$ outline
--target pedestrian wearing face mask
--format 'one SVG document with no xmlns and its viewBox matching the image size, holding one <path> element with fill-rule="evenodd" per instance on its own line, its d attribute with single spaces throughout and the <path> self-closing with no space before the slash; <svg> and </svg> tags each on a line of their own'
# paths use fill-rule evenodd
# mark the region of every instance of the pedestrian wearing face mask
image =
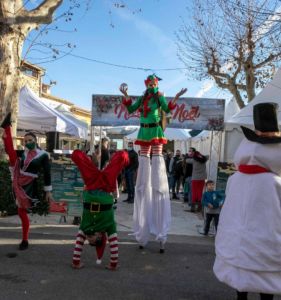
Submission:
<svg viewBox="0 0 281 300">
<path fill-rule="evenodd" d="M 24 250 L 28 248 L 29 224 L 30 224 L 27 212 L 27 210 L 34 207 L 38 202 L 37 180 L 39 171 L 42 167 L 44 174 L 44 182 L 45 200 L 49 202 L 52 198 L 51 193 L 52 188 L 51 183 L 50 166 L 48 153 L 46 151 L 42 150 L 37 147 L 36 138 L 35 134 L 29 131 L 24 137 L 24 143 L 25 149 L 17 152 L 14 148 L 11 132 L 11 113 L 8 113 L 1 125 L 4 130 L 2 138 L 4 143 L 6 153 L 8 154 L 9 158 L 10 169 L 12 177 L 12 183 L 18 209 L 18 214 L 21 220 L 22 228 L 22 241 L 19 245 L 19 250 Z"/>
</svg>

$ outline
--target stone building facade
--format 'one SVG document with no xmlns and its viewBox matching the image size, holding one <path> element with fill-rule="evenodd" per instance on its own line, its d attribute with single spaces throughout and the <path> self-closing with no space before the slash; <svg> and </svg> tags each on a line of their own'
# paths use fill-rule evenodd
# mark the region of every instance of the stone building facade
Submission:
<svg viewBox="0 0 281 300">
<path fill-rule="evenodd" d="M 42 68 L 25 61 L 22 61 L 21 68 L 22 75 L 20 81 L 20 88 L 21 88 L 27 85 L 34 92 L 39 96 L 41 95 L 42 77 L 43 77 L 45 73 L 45 69 Z"/>
</svg>

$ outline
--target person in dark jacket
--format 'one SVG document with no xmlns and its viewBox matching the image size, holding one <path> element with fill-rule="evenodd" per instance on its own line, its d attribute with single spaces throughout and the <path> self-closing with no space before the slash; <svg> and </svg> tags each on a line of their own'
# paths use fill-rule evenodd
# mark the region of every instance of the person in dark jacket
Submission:
<svg viewBox="0 0 281 300">
<path fill-rule="evenodd" d="M 138 162 L 138 155 L 136 151 L 134 150 L 133 146 L 133 142 L 129 142 L 127 152 L 128 150 L 129 159 L 130 163 L 129 164 L 125 169 L 124 176 L 125 174 L 126 185 L 128 194 L 128 198 L 123 202 L 134 203 L 135 189 L 135 182 L 136 174 L 138 167 L 139 163 Z"/>
<path fill-rule="evenodd" d="M 178 192 L 179 194 L 180 183 L 182 182 L 180 182 L 182 174 L 182 161 L 181 152 L 180 150 L 176 150 L 176 155 L 171 159 L 170 164 L 170 172 L 172 176 L 172 198 L 175 199 L 179 199 L 177 195 Z M 177 190 L 177 194 L 176 192 Z"/>
<path fill-rule="evenodd" d="M 19 250 L 26 250 L 29 245 L 28 241 L 29 231 L 29 226 L 30 224 L 27 212 L 29 208 L 34 208 L 39 201 L 37 186 L 37 180 L 39 172 L 42 167 L 44 174 L 44 182 L 45 200 L 49 202 L 52 198 L 51 192 L 52 188 L 51 183 L 49 156 L 47 152 L 38 148 L 35 134 L 29 131 L 24 137 L 24 141 L 25 149 L 20 151 L 14 149 L 11 131 L 11 114 L 9 112 L 1 124 L 1 126 L 4 130 L 2 138 L 4 143 L 5 151 L 9 157 L 9 161 L 12 178 L 13 191 L 15 195 L 18 209 L 18 214 L 21 220 L 22 226 L 22 241 L 19 245 Z"/>
<path fill-rule="evenodd" d="M 191 193 L 192 172 L 193 168 L 193 164 L 189 163 L 187 163 L 186 159 L 190 157 L 188 155 L 187 153 L 183 162 L 183 170 L 184 176 L 183 174 L 184 190 L 184 202 L 191 206 L 192 202 Z"/>
<path fill-rule="evenodd" d="M 172 175 L 170 171 L 170 163 L 173 158 L 173 153 L 169 150 L 167 150 L 167 154 L 165 158 L 165 163 L 167 175 L 168 179 L 169 191 L 170 193 L 172 189 L 173 178 L 172 180 Z"/>
<path fill-rule="evenodd" d="M 101 163 L 100 168 L 101 170 L 106 166 L 110 159 L 110 155 L 108 147 L 109 141 L 109 139 L 105 137 L 106 138 L 102 138 L 101 156 Z"/>
</svg>

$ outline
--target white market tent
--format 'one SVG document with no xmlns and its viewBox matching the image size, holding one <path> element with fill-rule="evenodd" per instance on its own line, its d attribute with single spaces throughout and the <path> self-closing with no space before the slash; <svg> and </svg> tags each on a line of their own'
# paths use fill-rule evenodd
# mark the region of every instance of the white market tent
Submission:
<svg viewBox="0 0 281 300">
<path fill-rule="evenodd" d="M 68 110 L 62 105 L 59 105 L 54 109 L 63 115 L 69 120 L 73 122 L 77 127 L 79 133 L 79 137 L 86 139 L 89 134 L 89 128 L 88 124 L 84 121 L 78 119 Z"/>
<path fill-rule="evenodd" d="M 192 130 L 187 129 L 173 128 L 166 128 L 165 131 L 165 136 L 168 140 L 173 141 L 174 141 L 174 149 L 177 150 L 181 150 L 182 153 L 188 153 L 189 143 L 188 141 L 191 139 L 191 135 L 188 133 Z M 139 126 L 135 127 L 137 128 L 134 132 L 125 136 L 124 139 L 125 141 L 132 140 L 136 140 L 138 133 Z M 138 151 L 138 147 L 134 147 L 137 149 Z"/>
<path fill-rule="evenodd" d="M 189 129 L 171 128 L 166 128 L 165 131 L 165 137 L 169 140 L 174 141 L 178 140 L 181 141 L 185 141 L 190 138 L 191 138 L 191 135 L 189 134 L 190 130 Z M 131 140 L 135 140 L 137 137 L 138 133 L 138 129 L 132 133 L 128 135 L 125 136 L 126 139 Z"/>
<path fill-rule="evenodd" d="M 242 125 L 253 128 L 253 107 L 255 104 L 269 102 L 275 102 L 279 104 L 278 116 L 279 120 L 279 125 L 281 125 L 281 67 L 274 76 L 272 81 L 268 83 L 264 89 L 246 106 L 237 113 L 231 118 L 227 122 L 227 127 L 234 126 L 234 127 Z"/>
<path fill-rule="evenodd" d="M 202 132 L 192 138 L 191 142 L 193 147 L 194 147 L 203 153 L 207 153 L 210 148 L 210 143 L 212 135 L 212 131 L 203 130 Z M 224 116 L 225 124 L 227 124 L 228 120 L 234 115 L 240 111 L 240 109 L 235 99 L 231 99 L 227 104 L 225 107 L 225 111 Z M 217 135 L 220 132 L 213 132 L 213 137 Z"/>
<path fill-rule="evenodd" d="M 66 116 L 55 109 L 50 107 L 44 103 L 44 101 L 37 96 L 32 90 L 25 86 L 20 90 L 19 105 L 18 124 L 18 128 L 22 130 L 33 130 L 42 132 L 46 132 L 55 131 L 63 133 L 80 138 L 87 139 L 88 133 L 88 128 L 83 127 L 76 121 Z"/>
<path fill-rule="evenodd" d="M 278 116 L 279 118 L 279 125 L 281 125 L 281 69 L 279 69 L 274 76 L 272 81 L 268 83 L 264 89 L 246 106 L 240 110 L 235 100 L 231 100 L 226 107 L 225 114 L 225 128 L 221 140 L 216 139 L 216 135 L 214 132 L 213 139 L 210 138 L 211 132 L 202 133 L 192 139 L 192 146 L 195 146 L 200 152 L 205 153 L 208 148 L 212 139 L 212 154 L 214 165 L 216 160 L 216 152 L 221 152 L 217 157 L 217 161 L 233 162 L 234 154 L 238 146 L 244 137 L 240 127 L 242 125 L 249 127 L 253 129 L 253 107 L 255 104 L 267 102 L 275 102 L 279 104 Z M 221 148 L 219 151 L 218 144 L 221 144 Z M 211 171 L 216 169 L 215 167 L 211 167 Z M 216 177 L 213 174 L 213 179 Z M 210 173 L 216 174 L 212 171 Z"/>
<path fill-rule="evenodd" d="M 221 152 L 221 155 L 219 161 L 224 162 L 232 162 L 233 160 L 234 154 L 238 146 L 243 138 L 243 134 L 240 125 L 236 124 L 236 125 L 233 124 L 229 125 L 229 121 L 232 117 L 240 112 L 240 109 L 235 99 L 231 99 L 226 108 L 225 115 L 225 129 L 223 133 Z"/>
<path fill-rule="evenodd" d="M 253 118 L 253 107 L 255 104 L 269 102 L 275 102 L 279 104 L 278 114 L 279 124 L 281 126 L 281 69 L 279 69 L 274 76 L 271 82 L 269 82 L 263 90 L 246 106 L 228 119 L 226 119 L 225 126 L 225 137 L 223 145 L 223 160 L 228 162 L 232 162 L 234 154 L 238 146 L 244 137 L 240 127 L 241 125 L 254 129 Z"/>
</svg>

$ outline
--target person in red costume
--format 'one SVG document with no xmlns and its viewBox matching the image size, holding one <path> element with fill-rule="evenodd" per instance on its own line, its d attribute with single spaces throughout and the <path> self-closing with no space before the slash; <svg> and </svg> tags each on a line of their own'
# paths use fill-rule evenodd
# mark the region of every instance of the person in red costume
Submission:
<svg viewBox="0 0 281 300">
<path fill-rule="evenodd" d="M 27 210 L 33 207 L 38 203 L 37 182 L 38 174 L 41 168 L 43 168 L 44 176 L 44 182 L 45 200 L 48 201 L 52 199 L 51 190 L 52 190 L 51 181 L 49 157 L 47 152 L 38 148 L 37 149 L 36 137 L 34 133 L 28 132 L 24 137 L 25 150 L 21 151 L 17 151 L 14 149 L 11 131 L 11 114 L 9 112 L 1 124 L 1 126 L 4 130 L 2 137 L 3 139 L 5 150 L 9 157 L 10 170 L 12 175 L 12 179 L 13 191 L 15 195 L 18 208 L 18 214 L 21 220 L 22 226 L 22 241 L 19 246 L 19 250 L 23 250 L 27 249 L 29 245 L 28 241 L 30 221 L 28 217 Z"/>
<path fill-rule="evenodd" d="M 116 183 L 117 177 L 122 170 L 129 162 L 128 152 L 124 151 L 117 151 L 112 157 L 107 165 L 103 170 L 99 170 L 89 157 L 83 152 L 79 150 L 75 150 L 72 154 L 72 159 L 78 168 L 84 181 L 83 204 L 83 214 L 79 230 L 77 236 L 73 255 L 72 266 L 73 268 L 78 269 L 82 268 L 81 255 L 85 240 L 87 239 L 90 245 L 96 246 L 97 256 L 97 264 L 100 264 L 107 239 L 109 240 L 110 254 L 110 264 L 106 267 L 110 270 L 116 270 L 118 263 L 118 242 L 116 228 L 116 224 L 114 218 L 113 204 L 114 200 L 112 193 L 115 192 L 117 186 Z"/>
</svg>

